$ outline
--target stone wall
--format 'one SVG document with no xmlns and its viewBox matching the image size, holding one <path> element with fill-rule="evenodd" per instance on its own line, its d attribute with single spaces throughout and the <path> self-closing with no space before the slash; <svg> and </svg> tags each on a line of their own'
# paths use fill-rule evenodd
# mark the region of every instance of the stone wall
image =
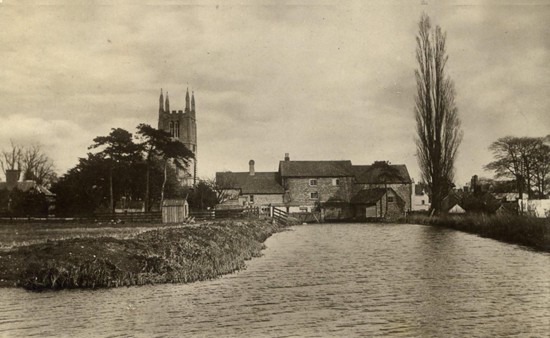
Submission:
<svg viewBox="0 0 550 338">
<path fill-rule="evenodd" d="M 325 178 L 327 177 L 317 178 L 312 177 L 310 178 L 285 178 L 283 184 L 288 193 L 285 202 L 298 203 L 301 205 L 314 205 L 319 202 L 323 203 L 327 201 L 331 198 L 337 198 L 349 202 L 353 189 L 353 182 L 351 177 L 341 177 Z M 317 180 L 317 184 L 312 186 L 310 183 L 311 178 Z M 311 193 L 318 193 L 318 198 L 311 198 Z M 339 185 L 335 185 L 333 181 L 337 179 L 339 180 Z"/>
<path fill-rule="evenodd" d="M 376 205 L 368 206 L 368 212 L 367 209 L 367 205 L 361 204 L 354 205 L 355 215 L 356 219 L 363 220 L 369 218 L 377 218 L 384 217 L 386 212 L 386 195 L 383 195 L 380 200 L 376 202 Z M 386 218 L 394 219 L 400 217 L 404 216 L 404 206 L 398 202 L 396 194 L 390 190 L 387 195 L 389 201 L 393 197 L 393 202 L 388 202 L 388 206 Z"/>
</svg>

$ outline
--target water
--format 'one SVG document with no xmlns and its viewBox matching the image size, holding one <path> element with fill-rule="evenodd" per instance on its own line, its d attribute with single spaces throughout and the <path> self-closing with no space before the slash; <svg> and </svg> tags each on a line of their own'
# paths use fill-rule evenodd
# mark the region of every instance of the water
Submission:
<svg viewBox="0 0 550 338">
<path fill-rule="evenodd" d="M 92 291 L 70 291 L 35 293 L 17 289 L 0 289 L 0 337 L 54 336 L 75 337 L 187 337 L 191 336 L 222 337 L 289 337 L 407 336 L 418 337 L 481 336 L 550 336 L 550 255 L 455 231 L 414 225 L 335 224 L 298 226 L 269 238 L 263 257 L 248 262 L 246 270 L 215 280 L 184 285 L 160 285 Z"/>
</svg>

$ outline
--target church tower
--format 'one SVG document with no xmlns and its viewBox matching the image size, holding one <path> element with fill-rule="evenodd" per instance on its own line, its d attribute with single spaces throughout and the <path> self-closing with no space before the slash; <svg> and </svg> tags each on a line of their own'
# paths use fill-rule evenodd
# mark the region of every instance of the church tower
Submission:
<svg viewBox="0 0 550 338">
<path fill-rule="evenodd" d="M 179 172 L 178 176 L 184 186 L 195 186 L 197 182 L 197 136 L 196 117 L 194 91 L 189 97 L 189 89 L 187 89 L 185 99 L 185 110 L 174 110 L 170 111 L 170 103 L 167 91 L 165 100 L 161 89 L 159 101 L 159 106 L 158 129 L 166 131 L 173 137 L 177 139 L 184 144 L 187 148 L 193 152 L 196 160 L 192 160 L 184 172 Z"/>
</svg>

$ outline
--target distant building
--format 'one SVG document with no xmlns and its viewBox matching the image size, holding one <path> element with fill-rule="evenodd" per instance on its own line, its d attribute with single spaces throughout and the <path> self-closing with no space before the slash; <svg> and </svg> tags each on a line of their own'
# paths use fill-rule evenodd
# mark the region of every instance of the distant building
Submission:
<svg viewBox="0 0 550 338">
<path fill-rule="evenodd" d="M 284 208 L 287 212 L 296 213 L 319 211 L 323 214 L 325 219 L 364 219 L 368 217 L 398 217 L 411 210 L 412 183 L 406 165 L 392 165 L 386 162 L 376 162 L 372 165 L 353 166 L 350 160 L 336 161 L 291 161 L 289 155 L 285 153 L 285 159 L 279 163 L 278 172 L 255 172 L 253 159 L 249 163 L 249 172 L 218 172 L 216 176 L 217 184 L 226 190 L 228 198 L 216 208 L 234 208 L 246 206 L 258 206 L 266 210 L 270 207 Z"/>
<path fill-rule="evenodd" d="M 14 190 L 18 190 L 22 192 L 34 192 L 44 197 L 48 205 L 48 214 L 52 214 L 55 209 L 55 205 L 56 195 L 43 186 L 38 184 L 32 180 L 19 181 L 20 175 L 22 171 L 15 169 L 13 170 L 6 170 L 6 182 L 0 182 L 0 191 L 5 190 L 3 191 L 11 192 Z M 9 210 L 11 209 L 11 198 L 8 198 L 7 204 L 0 206 L 0 209 Z"/>
<path fill-rule="evenodd" d="M 421 184 L 414 184 L 414 186 L 412 198 L 412 204 L 411 209 L 414 211 L 428 211 L 430 208 L 430 200 L 429 196 Z"/>
<path fill-rule="evenodd" d="M 196 185 L 197 181 L 197 133 L 196 114 L 194 92 L 190 97 L 187 89 L 185 101 L 185 110 L 170 110 L 170 103 L 167 91 L 165 100 L 161 89 L 159 100 L 158 129 L 166 131 L 173 137 L 177 139 L 184 144 L 187 148 L 193 152 L 196 160 L 192 160 L 185 172 L 179 172 L 178 175 L 183 185 L 190 186 Z"/>
</svg>

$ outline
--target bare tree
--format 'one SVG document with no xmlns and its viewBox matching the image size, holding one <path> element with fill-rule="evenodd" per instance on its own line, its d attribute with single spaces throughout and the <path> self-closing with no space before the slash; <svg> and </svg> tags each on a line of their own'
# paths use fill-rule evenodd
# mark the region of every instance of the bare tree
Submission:
<svg viewBox="0 0 550 338">
<path fill-rule="evenodd" d="M 538 190 L 540 194 L 544 195 L 546 188 L 546 182 L 550 173 L 550 147 L 544 143 L 544 138 L 522 137 L 516 137 L 508 136 L 499 139 L 491 144 L 489 148 L 493 153 L 495 160 L 485 166 L 486 170 L 494 171 L 496 178 L 513 178 L 516 183 L 516 187 L 521 199 L 524 192 L 528 194 L 529 198 L 533 197 L 534 190 Z"/>
<path fill-rule="evenodd" d="M 22 165 L 21 169 L 23 173 L 23 179 L 28 180 L 34 180 L 37 184 L 49 187 L 56 180 L 57 176 L 55 172 L 55 168 L 53 162 L 46 154 L 43 150 L 40 144 L 36 143 L 22 149 L 21 161 Z"/>
<path fill-rule="evenodd" d="M 221 204 L 225 202 L 238 196 L 238 188 L 236 182 L 230 172 L 224 173 L 217 173 L 215 178 L 205 180 L 206 184 L 216 193 L 217 204 Z"/>
<path fill-rule="evenodd" d="M 448 58 L 446 54 L 446 33 L 442 32 L 439 26 L 432 30 L 429 17 L 424 13 L 419 23 L 419 32 L 416 38 L 417 43 L 416 56 L 418 63 L 418 68 L 415 72 L 417 87 L 417 93 L 415 99 L 415 112 L 417 132 L 417 156 L 423 180 L 428 183 L 432 196 L 431 209 L 437 213 L 441 212 L 441 202 L 449 191 L 454 177 L 454 165 L 457 154 L 458 148 L 462 140 L 458 110 L 455 103 L 455 94 L 454 83 L 445 73 L 445 68 Z"/>
<path fill-rule="evenodd" d="M 3 149 L 1 153 L 0 164 L 5 175 L 6 170 L 12 170 L 21 169 L 21 164 L 23 151 L 21 146 L 14 143 L 13 140 L 10 140 L 11 147 L 8 149 Z"/>
</svg>

